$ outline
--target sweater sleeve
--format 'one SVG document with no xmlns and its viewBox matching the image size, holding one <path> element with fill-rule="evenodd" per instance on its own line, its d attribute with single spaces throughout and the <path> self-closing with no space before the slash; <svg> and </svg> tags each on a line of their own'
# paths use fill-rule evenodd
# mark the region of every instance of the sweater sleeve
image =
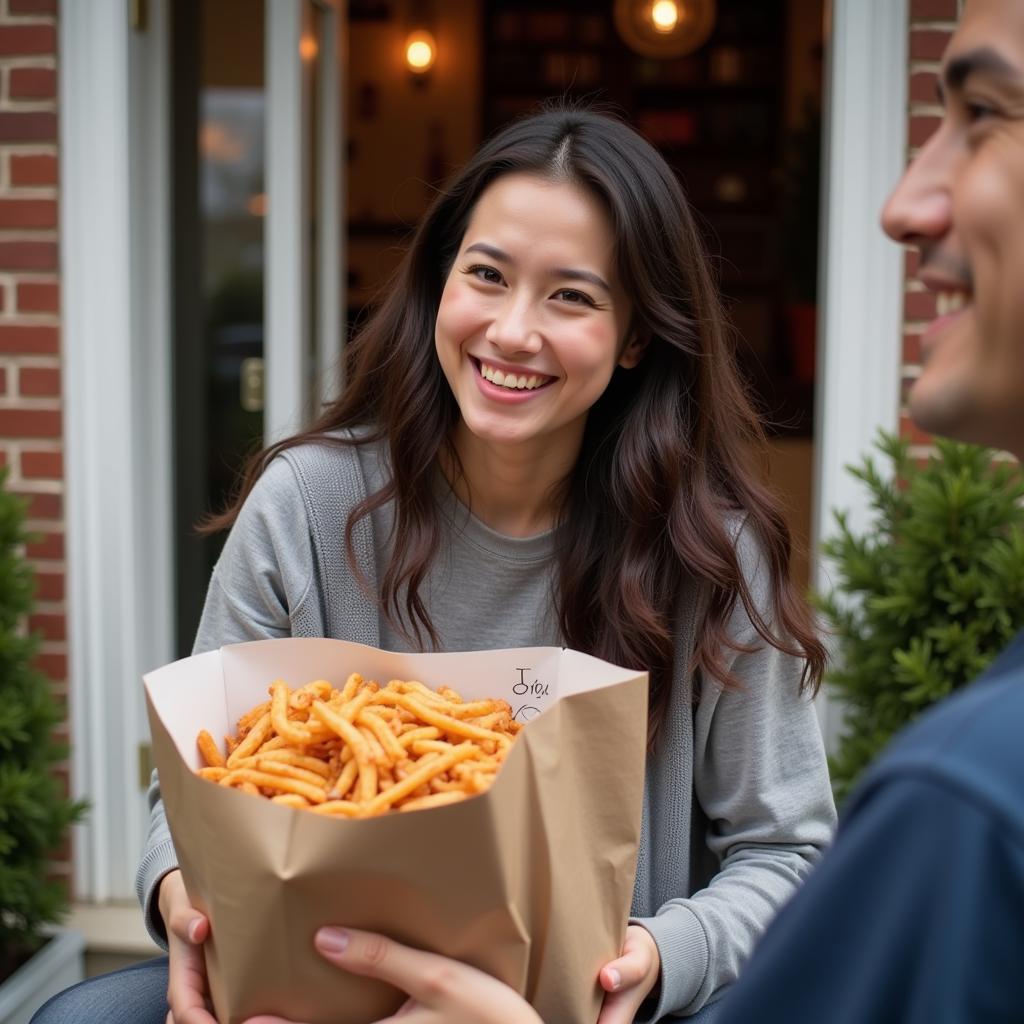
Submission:
<svg viewBox="0 0 1024 1024">
<path fill-rule="evenodd" d="M 275 459 L 265 470 L 241 510 L 213 572 L 192 653 L 201 653 L 227 644 L 292 635 L 295 618 L 318 619 L 317 610 L 309 607 L 315 565 L 305 503 L 293 470 L 286 459 Z M 146 845 L 136 877 L 136 889 L 149 933 L 160 946 L 167 948 L 166 930 L 157 905 L 158 886 L 164 875 L 178 865 L 160 794 L 159 781 L 154 770 L 147 796 L 150 814 Z"/>
<path fill-rule="evenodd" d="M 669 900 L 651 917 L 634 919 L 650 931 L 659 948 L 662 967 L 660 985 L 637 1021 L 654 1021 L 667 1014 L 694 1014 L 737 978 L 742 965 L 775 914 L 792 895 L 830 842 L 836 818 L 822 739 L 812 702 L 798 690 L 803 662 L 763 642 L 739 601 L 730 623 L 730 636 L 754 650 L 732 653 L 730 667 L 741 683 L 740 689 L 727 689 L 706 679 L 694 715 L 694 795 L 708 823 L 706 842 L 720 867 L 707 886 L 685 897 Z M 741 563 L 755 568 L 747 574 L 755 604 L 766 614 L 770 607 L 768 581 L 750 539 L 740 538 Z"/>
</svg>

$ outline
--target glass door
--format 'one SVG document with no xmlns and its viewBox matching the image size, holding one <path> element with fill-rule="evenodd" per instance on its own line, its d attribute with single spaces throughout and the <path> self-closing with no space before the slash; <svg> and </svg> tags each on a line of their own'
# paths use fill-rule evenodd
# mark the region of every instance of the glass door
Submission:
<svg viewBox="0 0 1024 1024">
<path fill-rule="evenodd" d="M 223 535 L 201 537 L 195 529 L 204 517 L 227 506 L 246 457 L 269 441 L 302 427 L 316 410 L 323 383 L 337 359 L 341 326 L 336 306 L 331 304 L 341 266 L 336 222 L 340 187 L 338 97 L 338 20 L 335 5 L 304 0 L 178 0 L 172 6 L 173 239 L 176 646 L 182 656 L 190 651 L 210 574 L 223 544 Z"/>
</svg>

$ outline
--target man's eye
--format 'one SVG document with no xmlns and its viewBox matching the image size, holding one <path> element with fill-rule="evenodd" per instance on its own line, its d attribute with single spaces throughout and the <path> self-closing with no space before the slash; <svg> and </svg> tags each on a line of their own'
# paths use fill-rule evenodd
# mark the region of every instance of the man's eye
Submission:
<svg viewBox="0 0 1024 1024">
<path fill-rule="evenodd" d="M 964 107 L 968 122 L 972 124 L 996 116 L 998 112 L 992 106 L 979 102 L 966 101 Z"/>
</svg>

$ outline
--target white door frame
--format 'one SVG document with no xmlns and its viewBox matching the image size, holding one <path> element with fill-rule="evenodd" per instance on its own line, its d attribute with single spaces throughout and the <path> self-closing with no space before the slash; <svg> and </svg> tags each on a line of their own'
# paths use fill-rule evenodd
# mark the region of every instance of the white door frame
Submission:
<svg viewBox="0 0 1024 1024">
<path fill-rule="evenodd" d="M 139 744 L 149 741 L 140 676 L 174 656 L 172 357 L 169 0 L 148 0 L 145 25 L 132 29 L 125 0 L 64 4 L 60 21 L 60 79 L 61 257 L 69 650 L 72 793 L 90 800 L 90 813 L 74 834 L 74 888 L 77 901 L 95 903 L 131 900 L 146 827 L 145 799 L 139 785 Z M 304 98 L 294 92 L 299 36 L 284 31 L 302 15 L 300 0 L 267 0 L 269 138 L 282 166 L 271 166 L 267 245 L 268 345 L 268 436 L 305 404 L 313 375 L 295 376 L 295 368 L 309 348 L 298 303 L 304 282 L 295 272 L 309 261 L 302 237 L 305 181 L 287 162 L 299 150 L 286 135 L 302 118 Z M 340 0 L 323 0 L 327 45 L 319 53 L 321 112 L 318 272 L 321 280 L 317 352 L 325 367 L 339 358 L 341 331 L 340 46 L 344 8 Z M 279 223 L 287 213 L 293 226 Z"/>
<path fill-rule="evenodd" d="M 60 17 L 60 79 L 61 260 L 69 643 L 69 701 L 71 716 L 73 793 L 91 802 L 85 823 L 74 829 L 74 884 L 76 899 L 100 902 L 130 899 L 145 826 L 144 798 L 140 791 L 138 744 L 147 734 L 140 673 L 170 659 L 172 628 L 169 309 L 169 228 L 166 9 L 164 0 L 150 0 L 150 31 L 132 32 L 124 0 L 96 0 L 89 4 L 66 4 Z"/>
<path fill-rule="evenodd" d="M 903 250 L 884 236 L 878 224 L 882 205 L 905 167 L 907 146 L 908 0 L 831 0 L 826 9 L 825 149 L 823 167 L 819 334 L 821 342 L 815 406 L 814 541 L 815 587 L 821 591 L 831 586 L 829 567 L 819 552 L 822 539 L 835 533 L 833 509 L 845 509 L 855 530 L 868 523 L 869 509 L 867 491 L 844 470 L 847 465 L 859 463 L 881 429 L 896 431 L 899 415 L 902 324 Z M 823 694 L 817 705 L 828 745 L 833 748 L 842 719 L 839 708 Z"/>
</svg>

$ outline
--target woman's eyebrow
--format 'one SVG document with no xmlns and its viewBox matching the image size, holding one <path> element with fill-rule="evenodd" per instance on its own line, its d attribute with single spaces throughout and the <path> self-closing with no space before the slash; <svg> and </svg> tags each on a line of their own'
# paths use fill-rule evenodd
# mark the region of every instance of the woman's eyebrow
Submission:
<svg viewBox="0 0 1024 1024">
<path fill-rule="evenodd" d="M 551 276 L 571 280 L 585 281 L 601 288 L 611 295 L 611 288 L 607 282 L 597 274 L 586 270 L 575 268 L 552 268 L 550 272 Z M 514 265 L 516 261 L 512 256 L 499 248 L 484 242 L 476 242 L 466 248 L 465 253 L 477 252 L 488 256 L 496 261 Z"/>
</svg>

